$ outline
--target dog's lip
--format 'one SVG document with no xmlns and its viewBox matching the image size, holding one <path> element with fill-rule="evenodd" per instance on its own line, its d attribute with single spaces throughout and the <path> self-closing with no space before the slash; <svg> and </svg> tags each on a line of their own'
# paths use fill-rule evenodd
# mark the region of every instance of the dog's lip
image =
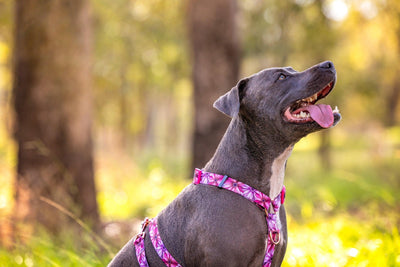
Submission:
<svg viewBox="0 0 400 267">
<path fill-rule="evenodd" d="M 290 123 L 302 124 L 315 122 L 315 121 L 306 110 L 307 106 L 313 105 L 319 100 L 326 97 L 332 90 L 335 84 L 335 78 L 328 83 L 320 90 L 312 95 L 295 101 L 290 105 L 286 108 L 285 108 L 283 112 L 283 116 L 284 120 Z M 333 125 L 337 124 L 336 120 L 336 113 L 340 116 L 339 111 L 336 107 L 332 112 L 334 121 Z M 324 106 L 323 104 L 319 106 Z"/>
</svg>

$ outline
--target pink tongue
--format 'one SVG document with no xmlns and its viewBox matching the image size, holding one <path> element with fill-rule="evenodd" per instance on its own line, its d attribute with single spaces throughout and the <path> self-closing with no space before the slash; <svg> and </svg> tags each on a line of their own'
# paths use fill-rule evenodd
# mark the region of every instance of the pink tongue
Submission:
<svg viewBox="0 0 400 267">
<path fill-rule="evenodd" d="M 332 111 L 332 109 L 330 105 L 320 104 L 316 105 L 310 105 L 304 108 L 310 113 L 311 118 L 318 123 L 321 127 L 326 128 L 328 128 L 332 126 L 334 121 L 334 117 Z"/>
</svg>

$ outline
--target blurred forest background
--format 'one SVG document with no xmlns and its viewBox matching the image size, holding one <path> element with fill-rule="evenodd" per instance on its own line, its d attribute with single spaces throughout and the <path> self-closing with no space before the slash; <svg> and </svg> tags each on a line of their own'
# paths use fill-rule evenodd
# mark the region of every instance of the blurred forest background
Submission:
<svg viewBox="0 0 400 267">
<path fill-rule="evenodd" d="M 174 198 L 190 181 L 193 167 L 201 167 L 211 156 L 230 120 L 212 108 L 212 103 L 240 79 L 267 67 L 290 66 L 301 71 L 321 61 L 332 60 L 337 68 L 338 80 L 334 90 L 324 101 L 340 109 L 343 119 L 335 128 L 308 136 L 297 144 L 288 164 L 286 177 L 289 245 L 283 266 L 400 266 L 400 63 L 400 2 L 396 0 L 179 0 L 0 0 L 0 266 L 104 266 L 125 242 L 137 232 L 140 220 L 147 216 L 154 216 Z"/>
</svg>

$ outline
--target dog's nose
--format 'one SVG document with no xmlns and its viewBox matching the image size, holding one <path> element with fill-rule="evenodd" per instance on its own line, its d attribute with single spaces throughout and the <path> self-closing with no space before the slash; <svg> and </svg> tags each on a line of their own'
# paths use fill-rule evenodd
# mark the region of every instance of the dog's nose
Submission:
<svg viewBox="0 0 400 267">
<path fill-rule="evenodd" d="M 323 62 L 319 64 L 319 68 L 328 69 L 334 69 L 334 66 L 332 62 L 330 61 L 326 61 L 324 62 Z"/>
</svg>

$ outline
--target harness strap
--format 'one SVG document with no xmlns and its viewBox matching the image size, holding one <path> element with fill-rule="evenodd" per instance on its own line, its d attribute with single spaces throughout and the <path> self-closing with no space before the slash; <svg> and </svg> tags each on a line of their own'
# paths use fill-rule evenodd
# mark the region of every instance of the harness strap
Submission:
<svg viewBox="0 0 400 267">
<path fill-rule="evenodd" d="M 182 267 L 173 257 L 168 251 L 163 243 L 158 230 L 157 222 L 156 218 L 150 219 L 146 218 L 142 224 L 142 231 L 138 234 L 134 243 L 137 259 L 140 267 L 149 267 L 149 265 L 146 258 L 144 242 L 145 232 L 146 227 L 149 226 L 149 231 L 150 239 L 155 250 L 158 255 L 165 265 L 169 267 Z"/>
<path fill-rule="evenodd" d="M 274 253 L 275 247 L 281 241 L 280 229 L 280 225 L 277 213 L 280 207 L 284 202 L 286 188 L 283 186 L 281 193 L 272 201 L 268 196 L 246 184 L 229 177 L 204 171 L 199 169 L 195 169 L 193 184 L 201 184 L 215 186 L 225 189 L 238 194 L 254 203 L 262 209 L 263 209 L 266 215 L 266 221 L 268 229 L 268 234 L 266 242 L 267 245 L 266 252 L 263 263 L 263 267 L 270 267 Z"/>
<path fill-rule="evenodd" d="M 160 236 L 158 229 L 157 222 L 156 218 L 154 218 L 149 225 L 149 230 L 150 238 L 154 248 L 159 256 L 165 264 L 166 266 L 171 267 L 182 267 L 173 257 L 168 251 L 165 246 Z"/>
<path fill-rule="evenodd" d="M 146 257 L 145 252 L 144 238 L 145 236 L 145 230 L 150 221 L 147 217 L 142 223 L 142 227 L 141 231 L 136 237 L 134 244 L 137 260 L 138 262 L 140 267 L 149 267 Z"/>
</svg>

